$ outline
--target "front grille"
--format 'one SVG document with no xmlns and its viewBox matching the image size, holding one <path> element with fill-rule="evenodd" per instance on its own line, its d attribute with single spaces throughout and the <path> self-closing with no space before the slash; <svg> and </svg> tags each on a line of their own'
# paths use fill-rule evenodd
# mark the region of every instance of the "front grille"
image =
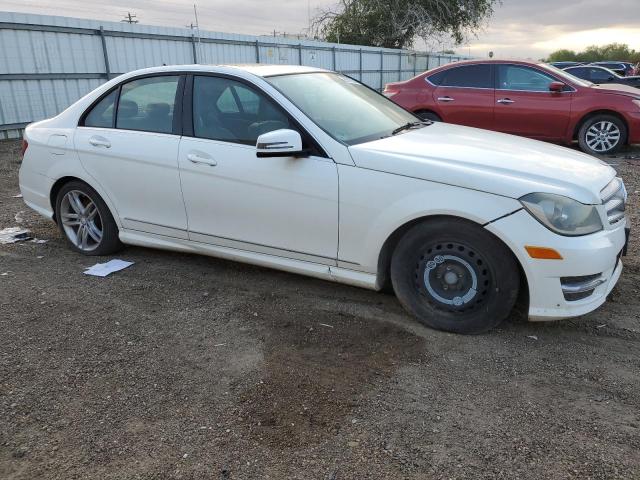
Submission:
<svg viewBox="0 0 640 480">
<path fill-rule="evenodd" d="M 627 197 L 627 193 L 623 182 L 621 178 L 616 177 L 603 189 L 600 194 L 602 202 L 605 208 L 609 224 L 613 225 L 621 220 L 625 217 L 625 209 Z"/>
</svg>

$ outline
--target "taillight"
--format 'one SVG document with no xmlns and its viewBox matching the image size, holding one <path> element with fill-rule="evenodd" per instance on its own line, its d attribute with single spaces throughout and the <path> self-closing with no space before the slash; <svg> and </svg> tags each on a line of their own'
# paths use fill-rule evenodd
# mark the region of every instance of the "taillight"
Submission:
<svg viewBox="0 0 640 480">
<path fill-rule="evenodd" d="M 390 90 L 385 89 L 382 94 L 388 98 L 392 97 L 399 93 L 398 91 Z"/>
<path fill-rule="evenodd" d="M 26 139 L 23 138 L 22 140 L 21 151 L 21 155 L 23 158 L 25 154 L 28 147 L 28 143 Z"/>
</svg>

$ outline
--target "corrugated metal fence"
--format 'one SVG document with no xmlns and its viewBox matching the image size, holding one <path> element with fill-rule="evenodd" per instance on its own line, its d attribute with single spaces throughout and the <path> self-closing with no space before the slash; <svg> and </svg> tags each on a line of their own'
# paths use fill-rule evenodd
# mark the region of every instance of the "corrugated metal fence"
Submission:
<svg viewBox="0 0 640 480">
<path fill-rule="evenodd" d="M 53 116 L 108 79 L 135 69 L 166 64 L 209 64 L 242 63 L 295 64 L 321 67 L 342 72 L 380 90 L 386 83 L 409 78 L 420 72 L 464 57 L 301 40 L 281 37 L 251 36 L 201 31 L 197 38 L 190 29 L 167 28 L 60 17 L 0 12 L 0 139 L 18 137 L 21 130 L 30 122 Z"/>
</svg>

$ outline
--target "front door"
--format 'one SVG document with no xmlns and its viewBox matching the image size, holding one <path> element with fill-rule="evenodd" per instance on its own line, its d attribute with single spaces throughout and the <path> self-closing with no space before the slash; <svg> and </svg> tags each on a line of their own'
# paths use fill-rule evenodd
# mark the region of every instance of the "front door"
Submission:
<svg viewBox="0 0 640 480">
<path fill-rule="evenodd" d="M 559 141 L 565 138 L 570 119 L 572 95 L 573 89 L 567 85 L 566 91 L 558 92 L 551 92 L 548 85 L 559 80 L 545 72 L 528 66 L 516 64 L 501 64 L 496 66 L 495 108 L 494 112 L 495 130 L 507 133 L 545 140 Z"/>
<path fill-rule="evenodd" d="M 192 136 L 183 137 L 180 144 L 179 157 L 183 194 L 189 221 L 189 237 L 195 241 L 329 265 L 336 265 L 338 242 L 338 179 L 336 164 L 317 150 L 304 158 L 285 157 L 257 158 L 255 145 L 258 135 L 282 128 L 298 129 L 291 118 L 267 96 L 248 84 L 225 77 L 193 76 L 191 119 L 185 121 L 192 124 Z"/>
<path fill-rule="evenodd" d="M 132 80 L 115 89 L 94 106 L 81 121 L 75 135 L 75 146 L 83 166 L 86 170 L 102 188 L 115 207 L 124 228 L 139 231 L 187 238 L 187 221 L 181 189 L 178 166 L 178 151 L 180 141 L 178 119 L 174 115 L 176 100 L 181 95 L 180 76 L 155 76 Z"/>
</svg>

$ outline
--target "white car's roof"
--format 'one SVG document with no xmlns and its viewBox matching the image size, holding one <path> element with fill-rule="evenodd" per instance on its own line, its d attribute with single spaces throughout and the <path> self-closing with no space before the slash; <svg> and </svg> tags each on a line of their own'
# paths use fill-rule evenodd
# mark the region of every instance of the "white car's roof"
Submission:
<svg viewBox="0 0 640 480">
<path fill-rule="evenodd" d="M 325 72 L 328 70 L 314 67 L 291 65 L 248 64 L 234 64 L 208 65 L 194 64 L 192 65 L 176 65 L 146 68 L 130 72 L 126 76 L 141 75 L 162 72 L 185 71 L 223 73 L 229 73 L 233 70 L 240 70 L 257 76 L 264 77 L 276 75 L 316 72 Z"/>
</svg>

